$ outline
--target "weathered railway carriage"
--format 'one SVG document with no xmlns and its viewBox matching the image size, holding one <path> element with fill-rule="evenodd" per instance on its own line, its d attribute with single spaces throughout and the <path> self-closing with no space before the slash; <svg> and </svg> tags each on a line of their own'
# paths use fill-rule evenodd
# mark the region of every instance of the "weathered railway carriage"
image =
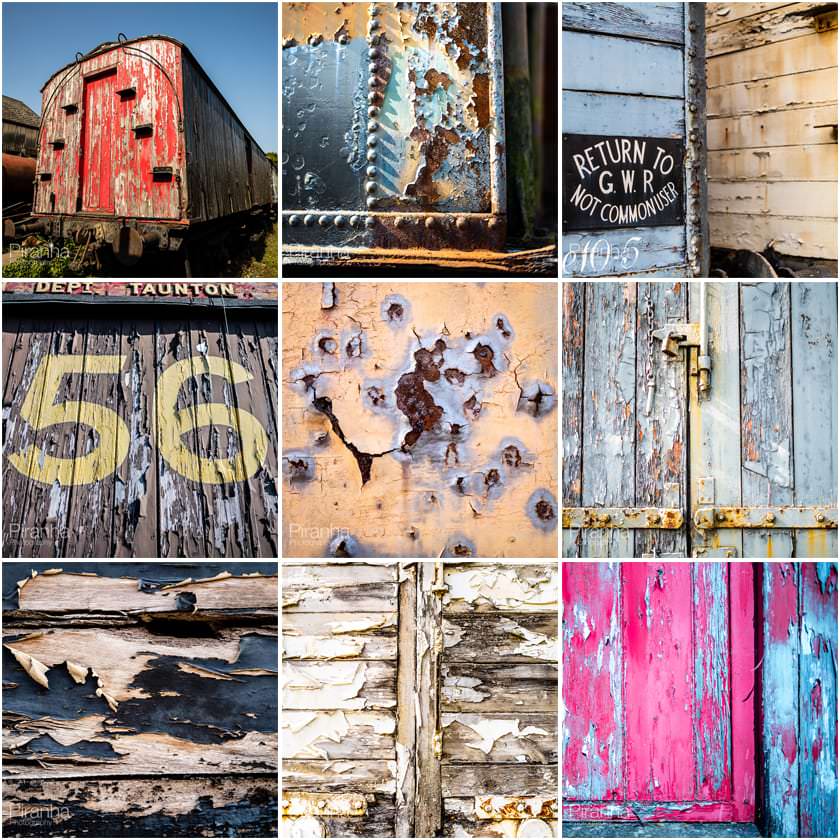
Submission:
<svg viewBox="0 0 840 840">
<path fill-rule="evenodd" d="M 169 36 L 155 35 L 101 44 L 54 74 L 42 88 L 43 106 L 33 211 L 54 238 L 92 231 L 98 243 L 109 241 L 120 258 L 137 258 L 148 244 L 177 251 L 188 232 L 196 226 L 275 202 L 272 164 L 187 47 Z"/>
</svg>

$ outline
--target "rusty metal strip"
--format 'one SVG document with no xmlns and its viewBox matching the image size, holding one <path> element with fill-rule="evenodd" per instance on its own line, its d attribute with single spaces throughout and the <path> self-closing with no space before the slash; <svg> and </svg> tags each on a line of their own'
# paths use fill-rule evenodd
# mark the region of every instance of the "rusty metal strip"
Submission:
<svg viewBox="0 0 840 840">
<path fill-rule="evenodd" d="M 285 794 L 281 803 L 283 817 L 316 816 L 365 816 L 367 809 L 367 803 L 364 795 L 355 793 L 343 794 L 299 793 Z"/>
<path fill-rule="evenodd" d="M 481 820 L 506 820 L 557 819 L 557 802 L 556 798 L 479 795 L 475 797 L 474 806 L 475 818 Z"/>
<path fill-rule="evenodd" d="M 781 529 L 837 529 L 837 506 L 761 506 L 739 507 L 699 507 L 694 516 L 695 527 L 702 530 L 728 528 Z"/>
<path fill-rule="evenodd" d="M 672 530 L 681 528 L 684 522 L 683 513 L 679 508 L 631 507 L 617 508 L 586 507 L 582 508 L 563 508 L 563 528 L 588 528 L 605 529 L 620 528 L 633 529 L 648 528 Z"/>
</svg>

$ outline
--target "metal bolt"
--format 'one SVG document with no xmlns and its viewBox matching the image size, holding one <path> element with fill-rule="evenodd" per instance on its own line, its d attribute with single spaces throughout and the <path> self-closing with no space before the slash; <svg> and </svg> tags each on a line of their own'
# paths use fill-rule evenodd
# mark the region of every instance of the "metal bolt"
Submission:
<svg viewBox="0 0 840 840">
<path fill-rule="evenodd" d="M 363 801 L 358 799 L 354 799 L 351 804 L 354 809 L 359 809 L 363 807 Z"/>
<path fill-rule="evenodd" d="M 316 220 L 314 214 L 307 214 L 304 218 L 304 226 L 313 226 Z"/>
<path fill-rule="evenodd" d="M 366 170 L 366 175 L 371 178 L 376 177 L 378 171 L 376 166 L 368 166 Z"/>
<path fill-rule="evenodd" d="M 372 118 L 376 117 L 377 116 L 379 112 L 379 108 L 375 106 L 372 106 L 368 108 L 368 116 Z"/>
<path fill-rule="evenodd" d="M 292 214 L 288 219 L 289 226 L 294 226 L 298 225 L 300 221 L 300 217 L 296 214 Z"/>
<path fill-rule="evenodd" d="M 373 228 L 375 225 L 375 221 L 374 217 L 368 215 L 365 219 L 365 227 L 369 229 Z"/>
<path fill-rule="evenodd" d="M 365 184 L 365 189 L 368 194 L 371 194 L 377 191 L 377 186 L 376 182 L 372 181 L 367 181 Z"/>
<path fill-rule="evenodd" d="M 375 4 L 371 4 L 369 8 L 369 14 L 371 17 L 375 17 L 379 14 L 379 10 Z"/>
<path fill-rule="evenodd" d="M 370 104 L 374 104 L 380 101 L 381 93 L 377 90 L 372 90 L 368 95 L 368 101 Z"/>
<path fill-rule="evenodd" d="M 366 156 L 368 161 L 375 161 L 377 158 L 377 152 L 373 149 L 369 149 Z"/>
<path fill-rule="evenodd" d="M 368 27 L 368 32 L 372 33 L 380 28 L 380 24 L 378 20 L 374 19 L 369 22 Z"/>
<path fill-rule="evenodd" d="M 350 39 L 348 35 L 347 34 L 344 34 L 340 35 L 338 40 L 339 44 L 343 45 L 347 45 L 349 43 Z"/>
<path fill-rule="evenodd" d="M 456 228 L 461 231 L 465 230 L 468 226 L 468 220 L 463 216 L 459 216 L 456 221 Z"/>
<path fill-rule="evenodd" d="M 697 105 L 693 103 L 691 103 L 690 105 L 689 103 L 689 108 L 690 112 L 695 113 L 697 110 Z"/>
<path fill-rule="evenodd" d="M 375 147 L 378 143 L 378 139 L 376 136 L 370 135 L 367 139 L 366 143 L 368 147 Z"/>
<path fill-rule="evenodd" d="M 281 805 L 282 803 L 282 808 L 285 809 L 290 807 L 290 800 L 286 799 L 283 799 Z"/>
<path fill-rule="evenodd" d="M 611 520 L 611 516 L 608 514 L 601 514 L 598 518 L 599 522 L 603 524 L 609 524 Z"/>
<path fill-rule="evenodd" d="M 325 215 L 321 215 L 318 220 L 319 225 L 323 227 L 328 227 L 330 223 L 330 218 Z"/>
<path fill-rule="evenodd" d="M 318 809 L 323 809 L 325 808 L 327 804 L 326 800 L 317 800 L 317 805 Z"/>
<path fill-rule="evenodd" d="M 368 52 L 368 57 L 371 59 L 376 59 L 382 55 L 381 50 L 376 47 L 371 47 Z"/>
<path fill-rule="evenodd" d="M 516 810 L 521 813 L 525 811 L 525 804 L 522 802 L 518 802 L 516 805 Z"/>
<path fill-rule="evenodd" d="M 377 198 L 373 196 L 369 196 L 366 200 L 366 205 L 369 210 L 375 207 L 377 202 Z"/>
<path fill-rule="evenodd" d="M 376 132 L 379 128 L 379 123 L 373 119 L 368 122 L 367 128 L 368 132 Z"/>
<path fill-rule="evenodd" d="M 697 28 L 697 24 L 693 21 L 689 23 L 688 28 L 690 32 L 694 32 Z"/>
<path fill-rule="evenodd" d="M 776 520 L 776 516 L 772 512 L 768 512 L 765 517 L 765 521 L 768 523 L 774 523 Z"/>
<path fill-rule="evenodd" d="M 349 223 L 351 227 L 357 227 L 360 222 L 360 217 L 354 214 L 349 218 Z"/>
<path fill-rule="evenodd" d="M 722 522 L 726 521 L 726 516 L 725 514 L 721 512 L 716 515 L 716 517 L 717 521 Z"/>
<path fill-rule="evenodd" d="M 375 74 L 378 69 L 378 65 L 374 62 L 370 62 L 368 68 L 371 75 Z"/>
<path fill-rule="evenodd" d="M 435 227 L 436 221 L 433 216 L 429 216 L 425 218 L 425 225 L 427 229 L 431 229 Z"/>
<path fill-rule="evenodd" d="M 820 523 L 824 522 L 826 518 L 824 514 L 820 513 L 816 515 L 816 521 Z"/>
<path fill-rule="evenodd" d="M 406 220 L 403 216 L 397 216 L 394 221 L 395 227 L 400 228 L 404 227 Z"/>
<path fill-rule="evenodd" d="M 308 43 L 312 46 L 316 46 L 322 42 L 323 38 L 321 34 L 311 34 L 308 39 Z"/>
<path fill-rule="evenodd" d="M 492 806 L 490 802 L 491 801 L 487 801 L 483 803 L 482 808 L 484 811 L 488 812 L 488 813 L 492 811 Z"/>
<path fill-rule="evenodd" d="M 650 525 L 651 524 L 659 524 L 660 520 L 661 519 L 659 514 L 657 513 L 653 513 L 649 518 Z"/>
<path fill-rule="evenodd" d="M 379 87 L 379 81 L 378 77 L 373 77 L 369 79 L 368 86 L 373 92 Z"/>
<path fill-rule="evenodd" d="M 335 226 L 340 228 L 345 226 L 346 220 L 343 215 L 337 215 L 334 220 Z"/>
</svg>

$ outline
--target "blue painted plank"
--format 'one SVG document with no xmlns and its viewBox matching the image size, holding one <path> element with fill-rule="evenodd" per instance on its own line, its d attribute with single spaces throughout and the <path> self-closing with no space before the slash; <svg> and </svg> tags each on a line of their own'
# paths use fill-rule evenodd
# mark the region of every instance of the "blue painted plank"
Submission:
<svg viewBox="0 0 840 840">
<path fill-rule="evenodd" d="M 577 133 L 642 137 L 666 137 L 683 138 L 685 131 L 684 105 L 682 101 L 676 99 L 601 93 L 590 93 L 564 90 L 562 101 L 562 125 L 564 133 Z"/>
<path fill-rule="evenodd" d="M 635 274 L 668 266 L 681 267 L 685 261 L 685 232 L 683 226 L 663 226 L 664 227 L 629 228 L 601 231 L 569 233 L 563 236 L 563 250 L 562 271 L 563 277 L 592 277 Z M 683 276 L 679 274 L 666 272 L 665 276 Z"/>
<path fill-rule="evenodd" d="M 833 283 L 791 283 L 791 323 L 794 449 L 794 483 L 797 505 L 832 504 L 837 502 L 837 437 L 838 429 L 837 406 L 837 285 Z M 813 530 L 796 532 L 796 557 L 838 557 L 837 530 Z"/>
<path fill-rule="evenodd" d="M 683 3 L 595 3 L 563 2 L 562 7 L 562 22 L 564 31 L 571 29 L 634 37 L 677 44 L 684 44 Z"/>
<path fill-rule="evenodd" d="M 563 32 L 563 89 L 682 98 L 684 94 L 683 71 L 683 53 L 681 48 L 618 37 L 576 32 Z"/>
<path fill-rule="evenodd" d="M 837 798 L 837 756 L 836 752 L 837 724 L 837 682 L 835 658 L 837 654 L 837 563 L 802 563 L 801 568 L 801 639 L 799 685 L 799 754 L 800 776 L 799 811 L 799 837 L 837 837 L 838 829 Z"/>
</svg>

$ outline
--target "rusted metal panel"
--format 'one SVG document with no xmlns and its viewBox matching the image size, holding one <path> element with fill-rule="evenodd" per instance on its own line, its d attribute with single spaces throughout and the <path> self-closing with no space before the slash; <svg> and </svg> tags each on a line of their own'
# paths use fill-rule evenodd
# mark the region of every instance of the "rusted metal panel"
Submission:
<svg viewBox="0 0 840 840">
<path fill-rule="evenodd" d="M 563 508 L 563 528 L 593 528 L 666 529 L 680 529 L 683 524 L 683 515 L 681 509 L 677 508 Z"/>
<path fill-rule="evenodd" d="M 191 284 L 195 288 L 177 289 L 184 284 L 117 284 L 18 283 L 4 294 L 4 431 L 4 551 L 11 556 L 274 556 L 277 550 L 277 482 L 276 284 L 248 284 L 240 290 L 234 284 Z M 209 306 L 230 285 L 231 309 Z M 70 305 L 77 319 L 68 318 L 59 307 Z M 258 301 L 262 286 L 268 287 L 266 302 Z M 146 305 L 142 314 L 125 303 Z"/>
<path fill-rule="evenodd" d="M 282 4 L 284 91 L 283 184 L 284 206 L 284 243 L 308 247 L 451 248 L 462 250 L 498 246 L 504 239 L 504 128 L 502 103 L 501 32 L 497 3 L 341 3 L 327 9 L 321 4 Z"/>
<path fill-rule="evenodd" d="M 69 569 L 53 568 L 51 563 L 4 563 L 3 663 L 4 835 L 74 836 L 85 834 L 168 837 L 183 831 L 196 835 L 219 832 L 241 836 L 273 836 L 277 831 L 277 563 L 184 564 L 81 562 Z M 182 598 L 193 602 L 189 609 L 181 606 Z"/>
</svg>

